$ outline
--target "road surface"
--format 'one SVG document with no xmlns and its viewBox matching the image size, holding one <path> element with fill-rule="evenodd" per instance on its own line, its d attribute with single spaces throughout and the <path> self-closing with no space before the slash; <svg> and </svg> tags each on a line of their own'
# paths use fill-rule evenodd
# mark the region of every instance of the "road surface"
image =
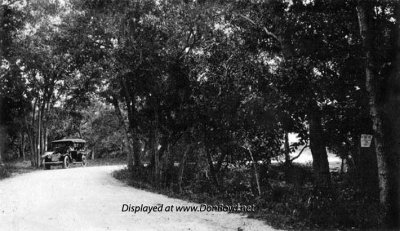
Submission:
<svg viewBox="0 0 400 231">
<path fill-rule="evenodd" d="M 102 166 L 96 167 L 61 169 L 57 169 L 45 171 L 38 171 L 13 177 L 0 181 L 0 230 L 15 231 L 25 230 L 30 231 L 38 230 L 43 231 L 51 231 L 64 230 L 68 231 L 113 230 L 172 230 L 275 230 L 261 221 L 247 218 L 238 214 L 230 214 L 223 212 L 179 212 L 175 211 L 169 212 L 164 211 L 158 212 L 122 212 L 123 204 L 134 206 L 163 206 L 163 210 L 169 205 L 180 206 L 200 206 L 196 204 L 133 188 L 125 185 L 112 177 L 111 172 L 123 166 Z"/>
</svg>

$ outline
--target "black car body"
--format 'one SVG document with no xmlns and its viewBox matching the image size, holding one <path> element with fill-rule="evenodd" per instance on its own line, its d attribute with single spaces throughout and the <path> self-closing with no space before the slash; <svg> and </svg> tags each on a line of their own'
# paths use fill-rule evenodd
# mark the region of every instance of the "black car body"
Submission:
<svg viewBox="0 0 400 231">
<path fill-rule="evenodd" d="M 51 150 L 46 152 L 42 156 L 44 169 L 50 169 L 52 165 L 62 165 L 63 168 L 68 168 L 72 164 L 80 164 L 83 166 L 87 166 L 87 156 L 89 152 L 86 148 L 86 141 L 82 139 L 62 139 L 60 140 L 52 141 Z"/>
</svg>

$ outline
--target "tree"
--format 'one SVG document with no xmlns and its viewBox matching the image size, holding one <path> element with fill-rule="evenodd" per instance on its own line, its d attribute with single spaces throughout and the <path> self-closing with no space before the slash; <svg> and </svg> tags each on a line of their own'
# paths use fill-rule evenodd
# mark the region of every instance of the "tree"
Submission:
<svg viewBox="0 0 400 231">
<path fill-rule="evenodd" d="M 7 141 L 9 137 L 16 137 L 18 133 L 16 132 L 20 126 L 20 120 L 23 116 L 23 111 L 26 106 L 26 100 L 23 95 L 25 94 L 24 84 L 21 75 L 15 62 L 17 59 L 18 46 L 16 40 L 17 31 L 22 27 L 25 17 L 24 13 L 18 8 L 19 1 L 10 1 L 1 3 L 0 8 L 0 112 L 0 165 L 2 165 L 2 159 L 4 158 L 10 143 Z"/>
<path fill-rule="evenodd" d="M 365 81 L 368 92 L 370 113 L 373 121 L 374 140 L 378 166 L 380 201 L 384 209 L 384 225 L 388 228 L 399 228 L 400 224 L 399 220 L 400 210 L 398 195 L 400 190 L 398 181 L 399 171 L 399 145 L 398 139 L 400 138 L 398 130 L 399 124 L 399 102 L 398 98 L 399 80 L 399 52 L 400 44 L 399 23 L 400 17 L 399 13 L 400 5 L 391 2 L 385 3 L 369 1 L 358 1 L 357 12 L 359 20 L 360 34 L 362 38 L 363 46 L 365 54 Z M 378 26 L 385 26 L 393 31 L 387 40 L 387 43 L 380 44 L 381 50 L 376 50 L 374 45 L 377 43 L 378 39 L 384 32 L 377 31 Z M 392 48 L 396 52 L 387 54 L 384 49 L 385 46 Z M 388 68 L 384 63 L 385 61 L 391 62 Z M 373 9 L 382 9 L 382 13 L 377 12 Z M 395 18 L 395 22 L 391 23 L 389 18 Z"/>
<path fill-rule="evenodd" d="M 290 3 L 282 1 L 255 2 L 240 2 L 235 6 L 239 9 L 231 14 L 235 16 L 232 21 L 239 27 L 244 29 L 245 46 L 251 51 L 264 58 L 269 64 L 274 64 L 275 68 L 270 68 L 270 76 L 267 81 L 277 92 L 278 97 L 277 106 L 281 116 L 282 126 L 285 131 L 297 132 L 304 141 L 309 140 L 313 158 L 313 165 L 316 183 L 322 186 L 329 185 L 330 179 L 326 148 L 334 149 L 344 144 L 355 147 L 360 132 L 359 128 L 368 129 L 368 126 L 363 126 L 361 121 L 368 122 L 369 118 L 364 118 L 359 112 L 365 104 L 362 100 L 366 90 L 363 86 L 360 65 L 360 47 L 354 1 L 294 1 Z M 327 133 L 338 134 L 332 136 Z"/>
<path fill-rule="evenodd" d="M 27 99 L 31 102 L 30 108 L 25 110 L 25 115 L 24 126 L 30 140 L 31 160 L 33 165 L 38 167 L 42 164 L 40 157 L 47 147 L 49 130 L 48 129 L 51 125 L 51 121 L 49 116 L 56 102 L 60 102 L 69 97 L 68 95 L 73 93 L 77 89 L 70 85 L 78 74 L 75 64 L 70 53 L 66 52 L 68 45 L 64 43 L 62 29 L 60 23 L 63 19 L 68 20 L 68 6 L 61 4 L 57 1 L 53 2 L 34 1 L 24 6 L 24 11 L 29 12 L 30 21 L 25 26 L 23 30 L 19 31 L 19 37 L 18 66 L 24 78 Z"/>
</svg>

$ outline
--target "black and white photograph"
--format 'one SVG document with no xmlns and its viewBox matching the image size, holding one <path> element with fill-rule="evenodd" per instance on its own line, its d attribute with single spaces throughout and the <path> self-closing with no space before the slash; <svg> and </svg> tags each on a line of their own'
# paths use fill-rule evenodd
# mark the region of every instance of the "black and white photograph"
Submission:
<svg viewBox="0 0 400 231">
<path fill-rule="evenodd" d="M 400 0 L 0 0 L 0 231 L 191 231 L 366 230 L 400 230 Z"/>
</svg>

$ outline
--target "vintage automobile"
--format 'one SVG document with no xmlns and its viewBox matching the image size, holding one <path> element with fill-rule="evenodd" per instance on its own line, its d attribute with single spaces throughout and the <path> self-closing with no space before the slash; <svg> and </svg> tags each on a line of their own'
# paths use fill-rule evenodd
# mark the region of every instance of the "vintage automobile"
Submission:
<svg viewBox="0 0 400 231">
<path fill-rule="evenodd" d="M 62 165 L 63 168 L 68 168 L 72 164 L 80 164 L 83 166 L 87 166 L 87 156 L 89 152 L 86 148 L 86 141 L 82 139 L 62 139 L 53 141 L 51 146 L 51 150 L 46 152 L 42 155 L 43 165 L 45 169 L 50 169 L 52 165 Z"/>
</svg>

